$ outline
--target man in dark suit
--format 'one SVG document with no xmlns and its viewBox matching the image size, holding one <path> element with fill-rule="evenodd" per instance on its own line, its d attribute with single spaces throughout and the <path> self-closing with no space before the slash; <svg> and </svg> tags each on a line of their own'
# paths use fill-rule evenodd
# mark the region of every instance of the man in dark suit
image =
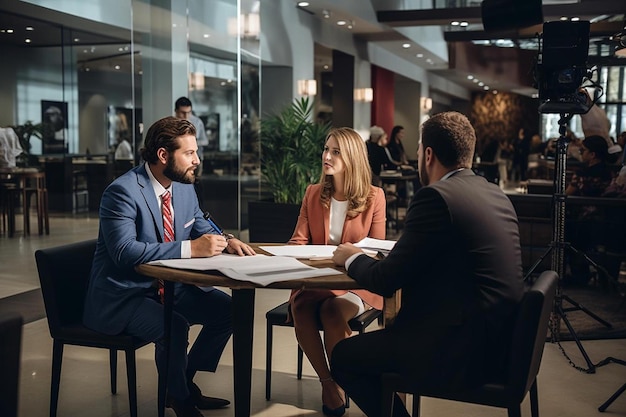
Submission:
<svg viewBox="0 0 626 417">
<path fill-rule="evenodd" d="M 84 321 L 86 326 L 106 334 L 126 333 L 155 343 L 157 368 L 164 369 L 164 334 L 163 311 L 158 283 L 134 271 L 136 265 L 159 259 L 167 259 L 216 256 L 225 251 L 242 255 L 251 255 L 255 252 L 247 245 L 235 238 L 228 239 L 203 218 L 193 186 L 196 169 L 199 163 L 194 125 L 187 120 L 168 117 L 154 123 L 147 132 L 142 157 L 146 162 L 118 178 L 106 188 L 101 199 L 99 235 L 85 304 Z M 214 288 L 204 288 L 176 283 L 175 288 L 170 354 L 167 405 L 173 408 L 178 417 L 202 417 L 199 409 L 223 408 L 230 403 L 226 400 L 203 396 L 199 387 L 192 381 L 196 371 L 215 371 L 224 347 L 232 333 L 230 296 Z M 189 325 L 201 324 L 203 328 L 187 354 Z M 164 205 L 171 214 L 166 222 Z"/>
<path fill-rule="evenodd" d="M 338 265 L 345 265 L 349 274 L 366 289 L 387 297 L 402 288 L 401 308 L 393 324 L 381 330 L 349 338 L 336 345 L 331 360 L 332 376 L 369 417 L 381 414 L 381 390 L 380 375 L 385 372 L 394 372 L 407 376 L 418 386 L 444 388 L 452 390 L 467 388 L 497 377 L 502 368 L 509 319 L 522 297 L 523 287 L 518 221 L 513 206 L 499 187 L 474 174 L 471 169 L 476 139 L 474 129 L 464 115 L 454 112 L 436 114 L 424 123 L 418 153 L 419 176 L 423 186 L 414 196 L 408 209 L 404 231 L 393 249 L 385 259 L 380 260 L 364 255 L 360 249 L 350 244 L 340 244 L 332 259 Z M 393 416 L 409 416 L 397 397 Z"/>
</svg>

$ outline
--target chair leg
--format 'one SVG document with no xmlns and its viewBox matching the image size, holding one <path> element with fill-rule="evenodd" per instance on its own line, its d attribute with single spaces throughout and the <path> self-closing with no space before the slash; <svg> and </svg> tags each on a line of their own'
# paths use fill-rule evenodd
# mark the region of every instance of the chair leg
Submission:
<svg viewBox="0 0 626 417">
<path fill-rule="evenodd" d="M 420 413 L 420 406 L 421 398 L 418 394 L 413 394 L 412 416 L 413 417 L 419 417 Z"/>
<path fill-rule="evenodd" d="M 126 365 L 127 379 L 129 400 L 130 410 L 130 417 L 137 417 L 137 397 L 136 374 L 136 364 L 135 349 L 129 349 L 125 351 L 126 355 Z"/>
<path fill-rule="evenodd" d="M 60 377 L 62 362 L 64 344 L 54 339 L 53 344 L 52 373 L 51 378 L 50 414 L 50 417 L 56 417 L 57 411 L 58 401 L 60 382 Z"/>
<path fill-rule="evenodd" d="M 111 388 L 111 392 L 112 394 L 116 394 L 117 369 L 117 350 L 113 349 L 109 349 L 110 357 L 110 366 Z"/>
<path fill-rule="evenodd" d="M 531 413 L 531 417 L 539 417 L 538 400 L 538 395 L 537 382 L 536 377 L 530 389 L 530 397 Z"/>
<path fill-rule="evenodd" d="M 521 410 L 520 405 L 516 405 L 518 406 L 509 407 L 508 410 L 508 417 L 521 417 Z"/>
<path fill-rule="evenodd" d="M 301 348 L 298 343 L 298 351 L 297 356 L 298 354 L 297 373 L 297 379 L 300 380 L 302 379 L 303 358 L 303 352 Z"/>
<path fill-rule="evenodd" d="M 269 401 L 271 397 L 271 377 L 272 355 L 272 346 L 273 330 L 273 326 L 268 320 L 267 324 L 266 337 L 266 391 L 265 398 Z"/>
</svg>

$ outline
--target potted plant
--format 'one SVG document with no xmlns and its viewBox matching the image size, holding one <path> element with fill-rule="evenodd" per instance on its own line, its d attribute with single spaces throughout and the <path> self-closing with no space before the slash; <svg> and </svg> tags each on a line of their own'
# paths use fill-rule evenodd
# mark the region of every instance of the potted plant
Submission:
<svg viewBox="0 0 626 417">
<path fill-rule="evenodd" d="M 321 174 L 321 154 L 325 139 L 330 129 L 330 123 L 319 123 L 313 120 L 314 105 L 307 96 L 296 100 L 289 106 L 278 113 L 270 114 L 261 120 L 260 142 L 261 146 L 261 174 L 264 185 L 273 196 L 273 202 L 250 202 L 248 207 L 250 236 L 250 241 L 275 242 L 286 242 L 291 236 L 307 186 L 318 181 Z"/>
</svg>

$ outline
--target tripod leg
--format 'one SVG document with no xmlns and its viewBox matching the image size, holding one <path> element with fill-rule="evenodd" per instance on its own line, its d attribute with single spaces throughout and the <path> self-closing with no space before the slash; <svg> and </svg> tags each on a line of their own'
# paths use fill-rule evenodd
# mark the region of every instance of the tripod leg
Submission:
<svg viewBox="0 0 626 417">
<path fill-rule="evenodd" d="M 589 369 L 588 373 L 595 373 L 595 365 L 591 361 L 580 341 L 577 335 L 565 313 L 560 305 L 558 308 L 558 314 L 562 319 L 569 331 L 578 347 L 586 362 Z"/>
<path fill-rule="evenodd" d="M 527 281 L 528 279 L 535 270 L 543 261 L 552 251 L 554 247 L 554 246 L 551 245 L 531 267 L 522 280 Z"/>
<path fill-rule="evenodd" d="M 620 387 L 608 400 L 601 405 L 598 409 L 600 412 L 604 412 L 607 408 L 609 406 L 613 403 L 615 399 L 617 399 L 625 390 L 626 392 L 626 383 Z"/>
<path fill-rule="evenodd" d="M 564 300 L 571 304 L 576 308 L 572 309 L 566 309 L 567 311 L 580 310 L 587 314 L 594 319 L 602 324 L 608 328 L 612 328 L 611 324 L 594 313 L 579 303 L 575 301 L 570 297 L 563 293 L 562 297 Z"/>
<path fill-rule="evenodd" d="M 617 286 L 618 280 L 611 275 L 604 267 L 600 265 L 588 256 L 585 252 L 580 250 L 576 248 L 570 244 L 566 247 L 570 250 L 576 255 L 584 258 L 587 263 L 595 268 L 598 272 L 602 272 L 609 280 L 613 285 L 613 286 Z"/>
</svg>

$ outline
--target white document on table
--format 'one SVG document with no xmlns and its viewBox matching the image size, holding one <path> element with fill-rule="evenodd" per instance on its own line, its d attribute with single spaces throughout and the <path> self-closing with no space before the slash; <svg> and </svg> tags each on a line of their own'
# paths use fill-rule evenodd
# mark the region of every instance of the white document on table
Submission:
<svg viewBox="0 0 626 417">
<path fill-rule="evenodd" d="M 392 250 L 396 242 L 397 241 L 387 240 L 376 239 L 367 237 L 354 244 L 358 247 L 364 250 L 380 251 L 386 253 Z"/>
<path fill-rule="evenodd" d="M 337 249 L 337 245 L 282 245 L 278 246 L 274 245 L 275 246 L 259 246 L 259 248 L 275 256 L 281 256 L 292 257 L 298 259 L 316 260 L 321 259 L 331 259 L 335 250 Z"/>
<path fill-rule="evenodd" d="M 230 278 L 254 283 L 265 286 L 274 282 L 321 276 L 340 274 L 337 270 L 330 268 L 317 268 L 303 264 L 293 257 L 257 255 L 244 257 L 228 254 L 205 258 L 175 259 L 150 261 L 149 264 L 173 268 L 205 271 L 214 270 L 218 271 Z"/>
</svg>

